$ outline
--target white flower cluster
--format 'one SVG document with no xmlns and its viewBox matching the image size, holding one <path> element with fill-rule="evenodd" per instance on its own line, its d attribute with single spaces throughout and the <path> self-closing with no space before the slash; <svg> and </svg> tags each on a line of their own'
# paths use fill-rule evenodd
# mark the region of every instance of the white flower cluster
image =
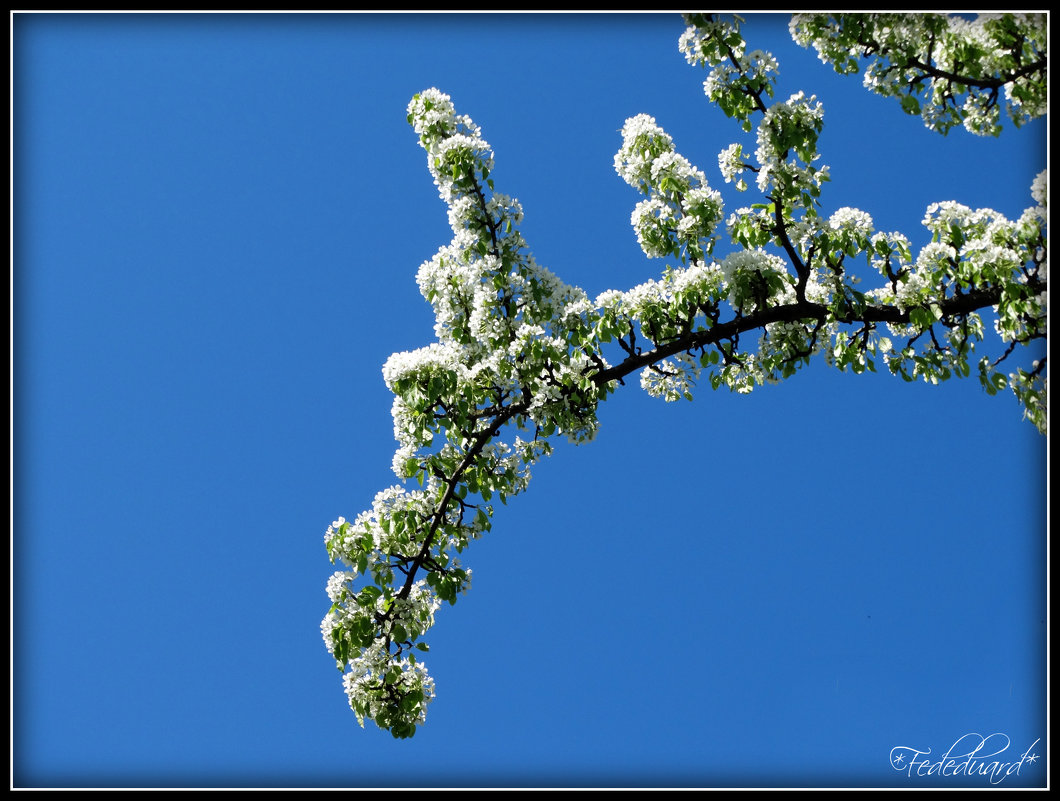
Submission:
<svg viewBox="0 0 1060 801">
<path fill-rule="evenodd" d="M 784 261 L 779 257 L 759 249 L 751 251 L 736 251 L 726 256 L 719 266 L 728 290 L 728 301 L 738 311 L 752 311 L 756 306 L 794 300 L 794 295 L 791 280 Z"/>
<path fill-rule="evenodd" d="M 957 250 L 951 245 L 944 242 L 931 242 L 924 246 L 917 257 L 916 264 L 917 269 L 929 274 L 949 270 L 952 264 L 957 258 Z"/>
<path fill-rule="evenodd" d="M 1001 290 L 993 327 L 1002 341 L 1014 344 L 1045 336 L 1047 323 L 1047 294 L 1044 288 L 1028 294 L 1026 284 L 1046 280 L 1045 247 L 1046 213 L 1042 205 L 1027 209 L 1016 223 L 991 209 L 973 210 L 952 200 L 929 205 L 923 223 L 934 237 L 909 264 L 909 241 L 898 234 L 874 234 L 871 240 L 874 266 L 890 280 L 887 286 L 865 294 L 875 301 L 911 312 L 909 325 L 889 324 L 892 335 L 910 338 L 910 344 L 900 349 L 881 348 L 890 370 L 936 383 L 954 372 L 966 375 L 969 369 L 965 361 L 983 336 L 983 321 L 977 313 L 963 315 L 959 326 L 948 322 L 932 333 L 933 348 L 921 356 L 911 345 L 912 341 L 942 317 L 941 304 L 955 294 L 995 288 Z M 1043 406 L 1046 391 L 1044 374 L 1030 378 L 1016 373 L 1009 374 L 1007 381 L 1023 405 L 1027 416 L 1044 431 L 1045 420 L 1035 411 Z M 980 379 L 991 395 L 1006 383 L 987 357 L 980 358 Z M 1036 200 L 1045 200 L 1045 174 L 1039 175 L 1030 189 Z"/>
<path fill-rule="evenodd" d="M 338 571 L 334 573 L 327 583 L 327 594 L 332 603 L 338 603 L 344 600 L 352 582 L 357 577 L 357 571 L 355 569 L 351 571 Z"/>
<path fill-rule="evenodd" d="M 799 199 L 807 194 L 815 197 L 823 182 L 828 180 L 828 166 L 818 168 L 811 165 L 821 157 L 816 151 L 816 142 L 823 125 L 823 107 L 814 95 L 807 98 L 802 91 L 792 95 L 787 101 L 769 106 L 758 129 L 756 159 L 761 166 L 756 178 L 758 187 L 763 194 L 778 196 L 785 200 Z"/>
<path fill-rule="evenodd" d="M 892 274 L 897 274 L 908 265 L 911 257 L 911 246 L 908 238 L 900 232 L 875 232 L 870 238 L 870 260 L 873 267 L 883 276 L 887 276 L 889 269 Z"/>
<path fill-rule="evenodd" d="M 697 263 L 685 268 L 669 268 L 661 280 L 649 280 L 626 291 L 608 290 L 596 298 L 596 306 L 606 315 L 612 315 L 627 321 L 636 321 L 647 327 L 665 329 L 668 317 L 685 309 L 708 306 L 720 299 L 724 293 L 723 274 L 717 263 Z"/>
<path fill-rule="evenodd" d="M 325 535 L 325 541 L 333 561 L 340 561 L 352 569 L 357 569 L 362 555 L 369 556 L 368 565 L 375 565 L 384 562 L 387 554 L 414 556 L 419 546 L 405 529 L 389 525 L 396 515 L 406 518 L 424 515 L 430 511 L 430 500 L 424 491 L 407 492 L 402 486 L 393 486 L 376 494 L 371 510 L 363 512 L 350 524 L 343 517 L 330 526 Z M 359 572 L 370 572 L 369 568 Z"/>
<path fill-rule="evenodd" d="M 657 197 L 638 202 L 631 215 L 631 224 L 637 236 L 637 241 L 645 255 L 651 258 L 663 257 L 672 252 L 672 244 L 670 238 L 670 232 L 676 229 L 673 209 Z"/>
<path fill-rule="evenodd" d="M 739 84 L 742 77 L 742 72 L 738 66 L 725 62 L 718 62 L 703 83 L 703 91 L 707 98 L 712 102 L 720 105 L 723 98 L 728 94 L 732 93 Z"/>
<path fill-rule="evenodd" d="M 930 204 L 921 223 L 932 233 L 939 237 L 948 237 L 952 230 L 960 230 L 973 222 L 974 212 L 968 207 L 954 201 L 943 201 Z"/>
<path fill-rule="evenodd" d="M 434 374 L 458 370 L 461 366 L 456 349 L 449 343 L 436 342 L 411 352 L 396 352 L 387 359 L 382 370 L 384 380 L 388 388 L 393 392 L 400 392 L 400 382 L 406 379 L 418 377 L 422 373 Z"/>
<path fill-rule="evenodd" d="M 692 184 L 705 182 L 705 176 L 691 165 L 686 158 L 673 151 L 669 151 L 661 154 L 651 162 L 649 186 L 656 189 L 660 195 L 670 198 L 680 191 L 681 187 Z"/>
<path fill-rule="evenodd" d="M 684 261 L 695 262 L 713 250 L 715 241 L 714 230 L 724 214 L 721 195 L 709 186 L 704 173 L 675 151 L 672 138 L 657 125 L 654 118 L 643 114 L 628 119 L 622 129 L 623 142 L 614 160 L 616 171 L 621 178 L 648 198 L 638 203 L 631 215 L 631 223 L 642 251 L 650 258 L 678 256 Z"/>
<path fill-rule="evenodd" d="M 649 194 L 652 186 L 651 177 L 653 164 L 656 158 L 673 152 L 673 140 L 656 122 L 655 118 L 645 114 L 639 114 L 626 120 L 621 131 L 624 142 L 614 158 L 615 171 L 628 184 L 644 194 Z"/>
<path fill-rule="evenodd" d="M 1009 374 L 1008 379 L 1009 386 L 1024 407 L 1024 418 L 1030 420 L 1043 433 L 1047 430 L 1048 410 L 1047 402 L 1048 382 L 1047 377 L 1040 370 L 1041 365 L 1039 360 L 1035 360 L 1032 364 L 1033 374 L 1021 368 Z"/>
<path fill-rule="evenodd" d="M 425 634 L 434 624 L 434 614 L 440 607 L 440 602 L 436 595 L 429 589 L 423 579 L 412 584 L 409 594 L 406 598 L 395 597 L 391 602 L 391 613 L 394 623 L 401 626 L 408 637 L 415 639 Z M 380 602 L 380 611 L 385 611 L 385 602 Z M 458 567 L 458 562 L 454 559 L 449 566 Z M 464 585 L 465 591 L 469 586 L 469 579 Z M 464 572 L 470 577 L 470 570 Z"/>
<path fill-rule="evenodd" d="M 350 661 L 350 668 L 343 676 L 344 690 L 361 726 L 367 718 L 396 730 L 396 726 L 413 727 L 425 722 L 427 706 L 435 696 L 435 685 L 424 664 L 409 658 L 394 661 L 380 642 L 364 650 L 360 657 Z M 380 686 L 387 686 L 390 693 L 412 701 L 399 706 L 400 714 L 396 715 L 387 693 L 379 693 Z"/>
<path fill-rule="evenodd" d="M 488 174 L 493 166 L 493 153 L 488 144 L 481 136 L 481 130 L 465 115 L 457 115 L 450 97 L 436 89 L 432 88 L 414 97 L 408 107 L 408 117 L 420 139 L 421 144 L 428 153 L 428 166 L 442 199 L 448 203 L 456 200 L 460 193 L 456 188 L 456 182 L 467 177 L 466 170 L 474 165 Z"/>
<path fill-rule="evenodd" d="M 739 119 L 745 130 L 750 130 L 749 115 L 755 108 L 763 93 L 771 97 L 779 67 L 773 55 L 759 49 L 745 54 L 745 43 L 740 35 L 737 21 L 697 15 L 686 15 L 686 21 L 692 24 L 680 37 L 679 47 L 689 63 L 713 68 L 703 85 L 704 91 L 709 100 L 720 107 L 726 115 Z"/>
<path fill-rule="evenodd" d="M 744 52 L 745 45 L 735 21 L 722 18 L 708 18 L 698 17 L 694 19 L 686 15 L 686 22 L 690 23 L 679 39 L 678 47 L 688 63 L 693 65 L 712 64 L 717 63 L 722 57 L 730 55 L 736 59 L 741 58 Z"/>
<path fill-rule="evenodd" d="M 835 230 L 848 232 L 856 236 L 869 237 L 873 231 L 873 222 L 870 215 L 857 209 L 847 207 L 843 207 L 834 212 L 829 220 L 829 226 Z"/>
<path fill-rule="evenodd" d="M 1032 197 L 1039 206 L 1047 207 L 1047 199 L 1048 171 L 1043 169 L 1035 178 L 1032 183 L 1031 190 Z"/>
<path fill-rule="evenodd" d="M 684 399 L 692 400 L 692 391 L 700 375 L 701 369 L 700 365 L 694 356 L 688 353 L 681 353 L 670 359 L 663 360 L 643 370 L 640 376 L 640 386 L 652 397 L 661 398 L 667 402 L 672 402 Z"/>
<path fill-rule="evenodd" d="M 718 158 L 720 170 L 726 183 L 735 182 L 735 188 L 739 191 L 744 191 L 748 188 L 746 181 L 741 177 L 741 173 L 745 170 L 746 166 L 742 159 L 743 155 L 741 144 L 734 143 L 720 152 Z"/>
</svg>

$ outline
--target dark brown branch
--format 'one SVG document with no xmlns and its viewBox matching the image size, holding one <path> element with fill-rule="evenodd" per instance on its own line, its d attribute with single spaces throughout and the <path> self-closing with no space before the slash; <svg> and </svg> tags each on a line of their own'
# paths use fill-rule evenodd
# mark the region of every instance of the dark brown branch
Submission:
<svg viewBox="0 0 1060 801">
<path fill-rule="evenodd" d="M 996 91 L 1005 85 L 1035 72 L 1044 72 L 1048 61 L 1043 58 L 1004 76 L 995 78 L 976 78 L 940 69 L 931 64 L 922 62 L 915 58 L 906 58 L 905 68 L 911 67 L 921 71 L 931 78 L 943 79 L 948 81 L 979 89 L 987 89 Z M 883 50 L 880 54 L 889 57 Z"/>
<path fill-rule="evenodd" d="M 729 321 L 709 328 L 695 331 L 669 341 L 649 351 L 631 355 L 621 362 L 592 376 L 592 380 L 599 386 L 622 378 L 639 369 L 682 352 L 713 345 L 774 323 L 809 321 L 823 322 L 831 314 L 827 305 L 802 300 L 792 304 L 773 307 L 736 317 Z M 944 318 L 952 318 L 997 305 L 1002 293 L 1001 287 L 992 287 L 937 301 Z M 867 306 L 860 315 L 833 318 L 838 322 L 846 324 L 871 324 L 886 323 L 902 325 L 910 323 L 910 313 L 893 306 Z"/>
<path fill-rule="evenodd" d="M 510 419 L 527 411 L 528 405 L 524 403 L 510 405 L 499 412 L 489 427 L 479 432 L 461 462 L 446 482 L 446 489 L 432 514 L 429 528 L 419 552 L 410 566 L 406 581 L 395 597 L 403 599 L 407 598 L 414 583 L 416 574 L 428 558 L 435 536 L 445 517 L 449 504 L 455 496 L 455 491 L 466 471 L 489 442 Z"/>
</svg>

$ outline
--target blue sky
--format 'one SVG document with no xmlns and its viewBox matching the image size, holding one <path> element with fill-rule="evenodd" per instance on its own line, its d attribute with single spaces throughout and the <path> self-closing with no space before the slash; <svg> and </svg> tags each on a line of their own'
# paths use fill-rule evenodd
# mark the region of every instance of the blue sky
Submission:
<svg viewBox="0 0 1060 801">
<path fill-rule="evenodd" d="M 758 200 L 722 184 L 716 153 L 744 135 L 702 96 L 703 70 L 687 66 L 676 45 L 684 24 L 677 15 L 14 15 L 14 309 L 15 313 L 13 779 L 17 787 L 706 786 L 987 786 L 986 778 L 917 778 L 889 767 L 899 745 L 940 756 L 965 734 L 1005 735 L 1003 762 L 1046 751 L 1046 445 L 1009 394 L 989 398 L 974 379 L 934 387 L 814 368 L 746 397 L 702 390 L 694 403 L 663 404 L 629 383 L 600 408 L 601 434 L 587 446 L 562 445 L 466 555 L 475 584 L 456 606 L 440 611 L 427 662 L 438 688 L 425 726 L 408 742 L 356 723 L 318 629 L 328 607 L 323 529 L 339 515 L 354 518 L 393 478 L 390 400 L 379 369 L 391 352 L 422 347 L 433 338 L 433 319 L 414 282 L 417 267 L 451 239 L 445 211 L 404 114 L 412 94 L 436 85 L 481 126 L 496 155 L 495 185 L 524 204 L 524 234 L 538 261 L 591 295 L 656 278 L 665 264 L 642 256 L 628 218 L 639 197 L 613 173 L 624 119 L 649 112 L 725 196 L 729 210 Z M 820 149 L 831 170 L 823 211 L 854 205 L 921 245 L 925 206 L 946 199 L 1019 217 L 1046 156 L 1044 120 L 987 140 L 956 130 L 944 139 L 791 43 L 782 17 L 751 15 L 744 29 L 750 46 L 773 50 L 780 64 L 779 96 L 816 92 L 826 111 Z M 1043 756 L 1001 786 L 1042 786 Z"/>
</svg>

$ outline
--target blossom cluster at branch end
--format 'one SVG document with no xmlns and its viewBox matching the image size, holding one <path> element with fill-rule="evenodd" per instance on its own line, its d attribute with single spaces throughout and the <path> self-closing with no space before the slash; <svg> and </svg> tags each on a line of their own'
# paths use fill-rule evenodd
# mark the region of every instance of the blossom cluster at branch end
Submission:
<svg viewBox="0 0 1060 801">
<path fill-rule="evenodd" d="M 550 439 L 560 435 L 576 443 L 593 439 L 597 430 L 596 406 L 612 386 L 593 381 L 593 375 L 608 368 L 593 338 L 599 315 L 583 291 L 566 284 L 534 260 L 520 231 L 524 211 L 516 199 L 494 190 L 492 150 L 471 118 L 457 113 L 448 95 L 432 88 L 412 98 L 407 117 L 427 155 L 427 165 L 447 209 L 454 239 L 420 267 L 416 282 L 434 311 L 436 341 L 418 350 L 393 354 L 383 367 L 383 379 L 394 395 L 392 414 L 397 448 L 391 465 L 399 479 L 416 482 L 417 488 L 393 487 L 377 495 L 373 507 L 350 522 L 340 517 L 326 532 L 328 555 L 348 568 L 333 575 L 327 589 L 332 606 L 320 627 L 326 645 L 341 671 L 349 702 L 362 724 L 368 718 L 398 737 L 410 737 L 423 722 L 435 688 L 421 655 L 430 649 L 424 639 L 442 603 L 453 604 L 470 587 L 471 572 L 459 557 L 470 542 L 490 530 L 495 499 L 503 503 L 526 488 L 532 465 L 551 451 Z"/>
</svg>

